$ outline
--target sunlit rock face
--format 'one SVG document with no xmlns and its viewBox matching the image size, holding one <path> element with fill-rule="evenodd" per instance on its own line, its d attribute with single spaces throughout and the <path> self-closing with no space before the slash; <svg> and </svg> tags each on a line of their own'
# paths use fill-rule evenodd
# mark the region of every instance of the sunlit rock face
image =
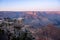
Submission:
<svg viewBox="0 0 60 40">
<path fill-rule="evenodd" d="M 16 12 L 18 11 L 15 12 L 11 11 L 13 12 L 9 11 L 0 11 L 0 17 L 4 17 L 2 18 L 6 17 L 15 18 L 24 18 L 24 23 L 27 24 L 31 25 L 35 27 L 38 26 L 38 27 L 46 25 L 51 23 L 52 24 L 56 25 L 58 28 L 60 25 L 60 12 L 58 11 L 21 11 L 23 12 L 20 11 Z"/>
<path fill-rule="evenodd" d="M 0 12 L 1 15 L 0 17 L 4 19 L 4 18 L 7 18 L 8 17 L 12 19 L 12 21 L 11 20 L 8 22 L 8 20 L 5 21 L 0 19 L 0 25 L 4 21 L 6 23 L 10 25 L 7 25 L 7 26 L 3 26 L 4 27 L 4 32 L 6 30 L 6 28 L 8 28 L 8 30 L 12 33 L 14 33 L 15 30 L 17 36 L 20 36 L 18 35 L 20 33 L 22 34 L 21 32 L 26 32 L 27 29 L 29 32 L 31 32 L 34 38 L 35 37 L 36 40 L 60 40 L 60 13 L 59 12 L 40 12 L 40 11 L 25 11 L 25 12 L 7 12 L 7 11 L 5 12 L 2 11 L 2 12 Z M 14 19 L 15 21 L 13 21 Z M 20 31 L 22 31 L 20 32 Z M 15 29 L 14 29 L 15 28 Z"/>
</svg>

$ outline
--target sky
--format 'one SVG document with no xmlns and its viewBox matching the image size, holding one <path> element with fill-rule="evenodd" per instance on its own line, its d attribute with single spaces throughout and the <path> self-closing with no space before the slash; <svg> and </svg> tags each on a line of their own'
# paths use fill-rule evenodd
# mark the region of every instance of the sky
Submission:
<svg viewBox="0 0 60 40">
<path fill-rule="evenodd" d="M 0 11 L 60 11 L 60 0 L 0 0 Z"/>
</svg>

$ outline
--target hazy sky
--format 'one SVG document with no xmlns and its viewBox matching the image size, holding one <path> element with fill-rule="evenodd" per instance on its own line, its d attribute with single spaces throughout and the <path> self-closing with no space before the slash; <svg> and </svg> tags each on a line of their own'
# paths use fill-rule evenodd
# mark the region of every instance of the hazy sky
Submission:
<svg viewBox="0 0 60 40">
<path fill-rule="evenodd" d="M 0 0 L 0 11 L 60 11 L 60 0 Z"/>
</svg>

